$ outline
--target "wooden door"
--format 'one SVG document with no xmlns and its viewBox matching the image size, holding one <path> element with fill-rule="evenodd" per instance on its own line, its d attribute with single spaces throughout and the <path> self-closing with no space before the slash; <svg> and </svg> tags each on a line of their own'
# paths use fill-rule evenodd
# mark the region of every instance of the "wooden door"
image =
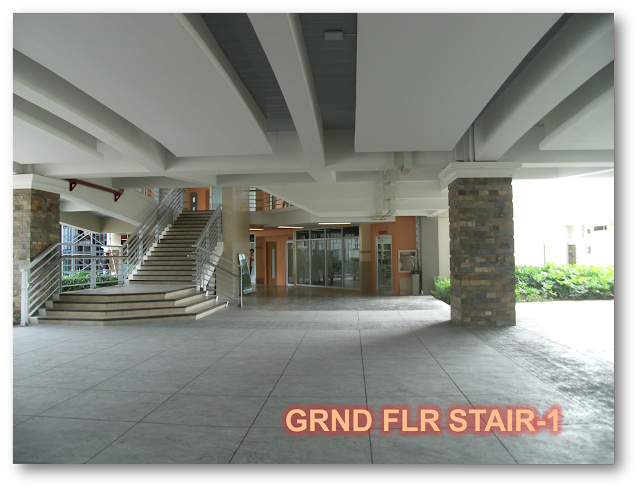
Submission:
<svg viewBox="0 0 640 490">
<path fill-rule="evenodd" d="M 277 249 L 277 242 L 268 242 L 267 245 L 266 263 L 267 265 L 266 284 L 276 284 L 276 275 L 277 267 L 276 263 Z"/>
</svg>

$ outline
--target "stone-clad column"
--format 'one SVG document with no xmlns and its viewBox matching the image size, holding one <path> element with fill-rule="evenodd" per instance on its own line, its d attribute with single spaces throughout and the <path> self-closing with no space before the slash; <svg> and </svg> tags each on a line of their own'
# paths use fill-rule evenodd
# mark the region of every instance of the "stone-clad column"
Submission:
<svg viewBox="0 0 640 490">
<path fill-rule="evenodd" d="M 451 259 L 451 318 L 457 324 L 463 326 L 511 326 L 516 324 L 515 305 L 515 276 L 512 191 L 511 178 L 492 177 L 488 178 L 457 178 L 449 184 L 450 243 Z"/>
<path fill-rule="evenodd" d="M 60 241 L 60 198 L 58 194 L 30 188 L 13 189 L 13 310 L 19 312 L 20 308 L 21 284 L 21 273 L 19 267 L 28 264 L 49 246 Z"/>
</svg>

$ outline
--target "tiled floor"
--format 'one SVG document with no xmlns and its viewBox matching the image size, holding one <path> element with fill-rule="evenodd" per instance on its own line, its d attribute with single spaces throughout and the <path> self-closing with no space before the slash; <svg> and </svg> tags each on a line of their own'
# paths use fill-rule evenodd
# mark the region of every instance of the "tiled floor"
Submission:
<svg viewBox="0 0 640 490">
<path fill-rule="evenodd" d="M 518 326 L 509 328 L 460 328 L 449 323 L 449 307 L 430 297 L 375 297 L 326 291 L 261 287 L 256 294 L 247 296 L 243 310 L 234 306 L 195 322 L 102 327 L 40 326 L 14 327 L 14 461 L 22 463 L 455 463 L 488 464 L 542 463 L 613 463 L 613 301 L 518 304 Z M 379 406 L 398 403 L 414 408 L 426 404 L 447 408 L 453 405 L 495 405 L 530 404 L 542 411 L 554 404 L 563 408 L 563 431 L 556 437 L 543 432 L 535 436 L 471 435 L 416 436 L 382 435 L 377 426 L 365 436 L 291 436 L 282 429 L 282 412 L 288 406 L 314 404 Z"/>
</svg>

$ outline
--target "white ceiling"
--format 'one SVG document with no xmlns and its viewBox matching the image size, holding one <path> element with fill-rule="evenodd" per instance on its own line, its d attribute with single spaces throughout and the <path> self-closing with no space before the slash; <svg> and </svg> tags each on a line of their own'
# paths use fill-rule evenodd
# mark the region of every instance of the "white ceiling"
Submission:
<svg viewBox="0 0 640 490">
<path fill-rule="evenodd" d="M 526 55 L 559 18 L 561 14 L 358 14 L 357 93 L 355 151 L 450 151 L 503 83 Z"/>
<path fill-rule="evenodd" d="M 250 19 L 291 113 L 297 131 L 265 132 L 264 117 L 199 14 L 14 14 L 14 95 L 14 172 L 54 178 L 104 179 L 102 185 L 126 188 L 169 186 L 258 186 L 316 216 L 367 221 L 382 205 L 395 208 L 397 215 L 433 216 L 448 209 L 446 193 L 438 174 L 451 161 L 474 161 L 470 141 L 483 143 L 489 161 L 522 163 L 514 178 L 536 179 L 613 173 L 613 17 L 601 14 L 576 14 L 547 34 L 561 14 L 358 14 L 355 129 L 324 130 L 300 21 L 295 14 L 253 14 Z M 547 45 L 530 55 L 530 50 L 543 36 Z M 471 125 L 475 128 L 474 140 L 461 139 Z"/>
</svg>

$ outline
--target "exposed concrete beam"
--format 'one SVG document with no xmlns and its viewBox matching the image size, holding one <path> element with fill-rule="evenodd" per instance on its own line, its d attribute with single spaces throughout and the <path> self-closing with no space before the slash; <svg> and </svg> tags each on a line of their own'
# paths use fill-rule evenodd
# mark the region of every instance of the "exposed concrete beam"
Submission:
<svg viewBox="0 0 640 490">
<path fill-rule="evenodd" d="M 498 159 L 531 128 L 563 100 L 614 59 L 614 29 L 613 14 L 574 14 L 560 30 L 481 116 L 474 122 L 475 146 L 475 159 L 479 161 L 492 161 Z"/>
<path fill-rule="evenodd" d="M 532 128 L 505 153 L 498 161 L 514 161 L 523 162 L 523 164 L 536 164 L 541 167 L 551 166 L 560 167 L 570 165 L 575 162 L 579 163 L 592 164 L 600 166 L 613 166 L 614 162 L 614 150 L 539 150 L 539 143 L 545 138 L 545 129 L 537 126 Z"/>
<path fill-rule="evenodd" d="M 131 188 L 135 189 L 142 188 L 166 188 L 189 187 L 194 187 L 194 184 L 201 186 L 206 183 L 199 179 L 188 180 L 162 176 L 150 176 L 148 177 L 133 177 L 113 178 L 113 186 L 119 188 Z"/>
<path fill-rule="evenodd" d="M 286 101 L 303 148 L 309 171 L 318 182 L 330 182 L 335 181 L 331 173 L 324 171 L 325 163 L 322 120 L 303 35 L 298 14 L 249 14 L 249 18 L 267 56 Z"/>
<path fill-rule="evenodd" d="M 153 138 L 111 110 L 54 73 L 14 49 L 13 54 L 13 67 L 14 93 L 101 140 L 151 171 L 164 170 L 167 150 Z"/>
<path fill-rule="evenodd" d="M 544 119 L 545 138 L 538 144 L 541 150 L 614 150 L 614 66 L 611 62 L 552 110 Z"/>
<path fill-rule="evenodd" d="M 217 186 L 257 186 L 261 187 L 264 184 L 287 184 L 310 183 L 315 182 L 314 178 L 306 172 L 293 172 L 286 174 L 239 174 L 217 175 Z"/>
</svg>

